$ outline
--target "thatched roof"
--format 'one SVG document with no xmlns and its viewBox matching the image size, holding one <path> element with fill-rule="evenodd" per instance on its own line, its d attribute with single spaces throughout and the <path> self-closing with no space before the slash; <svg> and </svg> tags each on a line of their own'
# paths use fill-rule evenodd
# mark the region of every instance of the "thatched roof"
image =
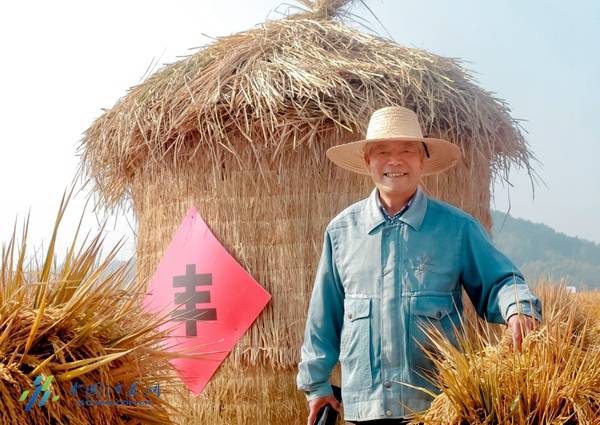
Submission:
<svg viewBox="0 0 600 425">
<path fill-rule="evenodd" d="M 369 115 L 375 108 L 391 105 L 403 105 L 416 110 L 426 134 L 449 138 L 462 146 L 464 154 L 490 158 L 494 175 L 501 173 L 506 176 L 511 165 L 524 166 L 530 173 L 532 157 L 518 124 L 510 115 L 506 104 L 478 86 L 459 60 L 441 57 L 421 50 L 403 47 L 390 40 L 360 32 L 342 23 L 340 19 L 351 0 L 303 0 L 312 10 L 265 23 L 247 31 L 220 38 L 187 58 L 166 66 L 135 87 L 93 123 L 84 135 L 81 146 L 83 175 L 91 176 L 107 205 L 116 206 L 122 201 L 134 174 L 147 167 L 172 167 L 199 153 L 217 158 L 223 150 L 233 154 L 244 145 L 251 145 L 256 156 L 275 161 L 285 152 L 328 142 L 321 135 L 327 130 L 355 132 L 357 140 L 365 130 Z"/>
</svg>

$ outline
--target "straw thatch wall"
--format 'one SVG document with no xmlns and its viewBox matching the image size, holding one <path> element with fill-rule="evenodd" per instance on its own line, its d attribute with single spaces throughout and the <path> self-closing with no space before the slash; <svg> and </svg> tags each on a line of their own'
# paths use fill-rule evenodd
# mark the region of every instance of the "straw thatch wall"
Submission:
<svg viewBox="0 0 600 425">
<path fill-rule="evenodd" d="M 457 61 L 400 46 L 390 41 L 358 32 L 331 19 L 348 1 L 318 1 L 314 10 L 220 39 L 186 59 L 167 66 L 136 87 L 95 122 L 85 134 L 82 144 L 82 171 L 93 179 L 100 204 L 110 207 L 132 205 L 139 223 L 137 252 L 143 275 L 150 276 L 189 206 L 196 206 L 219 240 L 273 296 L 273 300 L 226 361 L 193 408 L 196 423 L 303 423 L 304 401 L 295 390 L 294 379 L 306 310 L 325 225 L 339 210 L 368 194 L 370 180 L 336 168 L 325 159 L 325 150 L 333 145 L 362 137 L 372 110 L 389 105 L 403 105 L 416 110 L 427 136 L 448 138 L 463 147 L 464 163 L 444 176 L 429 178 L 424 182 L 430 193 L 467 210 L 489 227 L 490 178 L 507 174 L 511 163 L 528 169 L 531 156 L 517 125 L 511 118 L 505 105 L 478 87 Z"/>
</svg>

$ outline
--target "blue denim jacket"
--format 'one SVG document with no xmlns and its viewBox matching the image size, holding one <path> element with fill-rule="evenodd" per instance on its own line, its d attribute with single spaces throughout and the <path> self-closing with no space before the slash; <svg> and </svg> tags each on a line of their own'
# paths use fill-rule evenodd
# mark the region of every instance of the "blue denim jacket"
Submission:
<svg viewBox="0 0 600 425">
<path fill-rule="evenodd" d="M 453 326 L 459 326 L 459 316 L 462 311 L 461 289 L 465 289 L 480 315 L 495 323 L 502 323 L 517 310 L 541 320 L 541 305 L 525 284 L 523 277 L 510 260 L 495 248 L 480 223 L 461 210 L 429 197 L 419 187 L 410 207 L 397 221 L 386 221 L 379 207 L 377 190 L 373 191 L 370 197 L 349 207 L 332 220 L 326 229 L 323 248 L 309 307 L 297 381 L 298 386 L 310 399 L 331 394 L 329 379 L 332 369 L 339 360 L 342 373 L 342 395 L 346 420 L 368 420 L 403 417 L 429 407 L 432 399 L 423 392 L 404 385 L 400 382 L 436 391 L 422 375 L 424 370 L 432 370 L 433 366 L 418 344 L 428 342 L 421 328 L 423 322 L 432 323 L 454 340 Z"/>
</svg>

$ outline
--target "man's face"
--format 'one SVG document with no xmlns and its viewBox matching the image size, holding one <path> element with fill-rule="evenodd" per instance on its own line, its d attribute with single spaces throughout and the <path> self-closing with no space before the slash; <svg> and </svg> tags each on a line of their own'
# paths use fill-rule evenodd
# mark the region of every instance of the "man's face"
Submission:
<svg viewBox="0 0 600 425">
<path fill-rule="evenodd" d="M 398 195 L 403 196 L 412 194 L 416 189 L 419 183 L 423 171 L 424 153 L 421 143 L 413 141 L 383 141 L 369 143 L 366 148 L 364 157 L 370 171 L 373 181 L 381 193 L 391 196 Z"/>
</svg>

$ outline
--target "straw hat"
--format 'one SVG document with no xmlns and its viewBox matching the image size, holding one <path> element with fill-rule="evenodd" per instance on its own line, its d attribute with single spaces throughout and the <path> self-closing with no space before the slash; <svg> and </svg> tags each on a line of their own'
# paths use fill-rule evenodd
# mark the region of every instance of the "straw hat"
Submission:
<svg viewBox="0 0 600 425">
<path fill-rule="evenodd" d="M 371 142 L 384 141 L 419 141 L 423 143 L 426 151 L 423 169 L 423 176 L 439 173 L 451 168 L 459 161 L 461 154 L 458 146 L 445 140 L 424 137 L 416 115 L 412 110 L 403 107 L 394 106 L 378 109 L 373 113 L 369 122 L 366 139 L 358 141 L 335 146 L 328 149 L 326 153 L 327 157 L 338 166 L 360 174 L 371 175 L 364 160 L 364 153 L 366 145 Z"/>
</svg>

